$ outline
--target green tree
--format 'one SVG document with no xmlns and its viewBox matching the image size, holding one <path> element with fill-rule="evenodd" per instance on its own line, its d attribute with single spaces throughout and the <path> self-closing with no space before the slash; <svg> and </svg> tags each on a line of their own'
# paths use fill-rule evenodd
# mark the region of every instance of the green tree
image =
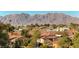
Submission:
<svg viewBox="0 0 79 59">
<path fill-rule="evenodd" d="M 13 48 L 23 48 L 28 47 L 26 46 L 30 43 L 31 39 L 27 38 L 29 39 L 25 38 L 20 38 L 16 39 L 16 40 L 12 45 Z"/>
<path fill-rule="evenodd" d="M 69 27 L 71 28 L 69 29 L 76 29 L 77 31 L 78 27 L 78 24 L 70 23 Z"/>
<path fill-rule="evenodd" d="M 13 45 L 13 48 L 21 48 L 23 45 L 23 40 L 17 39 Z"/>
<path fill-rule="evenodd" d="M 49 24 L 45 24 L 43 25 L 49 27 L 51 25 Z"/>
<path fill-rule="evenodd" d="M 57 28 L 57 25 L 54 24 L 52 25 L 54 29 Z"/>
<path fill-rule="evenodd" d="M 10 25 L 11 24 L 7 24 L 6 27 L 7 31 L 12 32 L 10 31 L 14 31 L 15 27 Z"/>
<path fill-rule="evenodd" d="M 29 36 L 28 32 L 29 31 L 24 29 L 21 31 L 21 35 L 25 37 L 28 37 Z"/>
<path fill-rule="evenodd" d="M 63 48 L 69 48 L 69 45 L 70 47 L 72 42 L 71 39 L 66 36 L 62 36 L 64 37 L 59 38 L 59 46 Z"/>
<path fill-rule="evenodd" d="M 8 33 L 6 33 L 0 32 L 0 46 L 4 48 L 7 47 L 8 47 L 9 40 L 8 39 Z"/>
<path fill-rule="evenodd" d="M 60 24 L 57 26 L 62 27 L 67 26 L 63 24 Z"/>
<path fill-rule="evenodd" d="M 28 44 L 28 48 L 30 46 L 31 47 L 35 47 L 36 45 L 37 40 L 40 36 L 40 31 L 38 30 L 34 30 L 33 33 L 32 39 L 30 43 Z"/>
<path fill-rule="evenodd" d="M 37 23 L 34 25 L 37 27 L 39 27 L 39 24 Z"/>
<path fill-rule="evenodd" d="M 41 45 L 40 48 L 48 48 L 48 45 L 44 43 L 44 44 Z"/>
<path fill-rule="evenodd" d="M 73 47 L 75 48 L 79 48 L 79 33 L 75 33 L 74 37 L 72 43 L 73 41 Z"/>
<path fill-rule="evenodd" d="M 26 46 L 24 47 L 28 46 L 29 42 L 30 44 L 31 39 L 29 37 L 27 40 L 26 38 L 23 42 L 23 46 Z"/>
</svg>

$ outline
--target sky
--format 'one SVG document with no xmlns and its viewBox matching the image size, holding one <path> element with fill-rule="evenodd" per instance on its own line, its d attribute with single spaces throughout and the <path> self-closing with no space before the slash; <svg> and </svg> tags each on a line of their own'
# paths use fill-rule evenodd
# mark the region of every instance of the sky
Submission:
<svg viewBox="0 0 79 59">
<path fill-rule="evenodd" d="M 62 13 L 76 17 L 79 17 L 79 11 L 0 11 L 0 16 L 3 16 L 11 14 L 19 14 L 23 13 L 32 15 L 37 14 L 41 14 L 54 13 Z"/>
</svg>

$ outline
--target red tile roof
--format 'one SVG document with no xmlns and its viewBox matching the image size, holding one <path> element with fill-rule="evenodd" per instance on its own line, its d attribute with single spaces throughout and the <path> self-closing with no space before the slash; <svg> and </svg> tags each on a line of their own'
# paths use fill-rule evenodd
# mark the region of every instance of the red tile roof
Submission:
<svg viewBox="0 0 79 59">
<path fill-rule="evenodd" d="M 22 37 L 20 32 L 9 32 L 8 35 L 9 35 L 9 39 L 16 38 Z"/>
</svg>

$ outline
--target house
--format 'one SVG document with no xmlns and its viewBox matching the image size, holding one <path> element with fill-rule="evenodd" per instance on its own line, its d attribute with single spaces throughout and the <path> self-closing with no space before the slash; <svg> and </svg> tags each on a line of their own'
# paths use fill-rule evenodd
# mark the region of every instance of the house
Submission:
<svg viewBox="0 0 79 59">
<path fill-rule="evenodd" d="M 19 28 L 20 29 L 15 29 L 14 32 L 21 32 L 23 30 Z"/>
<path fill-rule="evenodd" d="M 51 36 L 55 35 L 55 32 L 51 31 L 53 32 L 47 31 L 41 31 L 41 37 L 44 36 L 44 37 L 47 36 Z"/>
<path fill-rule="evenodd" d="M 42 38 L 44 44 L 45 42 L 48 46 L 58 48 L 56 47 L 60 47 L 58 45 L 58 41 L 61 36 L 62 38 L 63 32 L 50 31 L 43 31 L 42 30 L 41 35 L 39 42 L 40 42 Z"/>
<path fill-rule="evenodd" d="M 17 39 L 18 40 L 21 40 L 23 42 L 25 40 L 26 40 L 28 39 L 24 37 L 20 37 L 18 38 L 14 38 L 10 39 L 9 43 L 9 47 L 12 48 Z"/>
<path fill-rule="evenodd" d="M 76 31 L 73 29 L 71 29 L 67 31 L 66 32 L 68 36 L 68 37 L 72 39 Z"/>
<path fill-rule="evenodd" d="M 44 43 L 44 39 L 42 38 L 36 40 L 38 41 L 36 42 L 40 43 Z"/>
<path fill-rule="evenodd" d="M 55 34 L 56 37 L 61 37 L 63 35 L 59 34 Z"/>
<path fill-rule="evenodd" d="M 55 31 L 65 31 L 70 29 L 67 27 L 58 27 L 55 29 L 52 30 Z"/>
<path fill-rule="evenodd" d="M 8 32 L 9 40 L 11 42 L 15 42 L 17 39 L 22 37 L 20 32 Z"/>
<path fill-rule="evenodd" d="M 20 32 L 9 32 L 8 35 L 9 35 L 9 39 L 16 38 L 22 37 Z"/>
</svg>

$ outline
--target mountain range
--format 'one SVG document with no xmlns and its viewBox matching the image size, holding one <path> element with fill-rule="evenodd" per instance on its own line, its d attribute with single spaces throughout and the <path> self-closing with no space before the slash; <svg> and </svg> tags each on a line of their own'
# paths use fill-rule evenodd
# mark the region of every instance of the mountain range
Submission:
<svg viewBox="0 0 79 59">
<path fill-rule="evenodd" d="M 4 16 L 0 16 L 0 21 L 5 24 L 9 23 L 10 24 L 15 26 L 18 25 L 16 26 L 24 25 L 37 24 L 41 25 L 42 24 L 67 24 L 74 23 L 79 24 L 79 18 L 68 15 L 61 13 L 54 13 L 42 14 L 38 14 L 32 15 L 21 13 L 23 14 L 12 14 Z"/>
</svg>

